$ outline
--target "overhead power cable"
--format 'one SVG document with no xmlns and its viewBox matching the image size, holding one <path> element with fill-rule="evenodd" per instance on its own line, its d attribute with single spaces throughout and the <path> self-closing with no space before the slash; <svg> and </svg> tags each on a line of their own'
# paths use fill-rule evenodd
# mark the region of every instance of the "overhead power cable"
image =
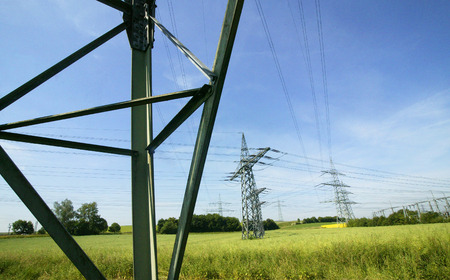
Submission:
<svg viewBox="0 0 450 280">
<path fill-rule="evenodd" d="M 317 135 L 318 139 L 320 157 L 323 161 L 322 148 L 321 130 L 320 128 L 319 115 L 317 101 L 313 74 L 309 44 L 309 40 L 308 40 L 306 24 L 302 2 L 298 0 L 298 5 L 301 23 L 301 26 L 303 38 L 303 50 L 301 46 L 301 41 L 295 18 L 294 13 L 289 1 L 287 1 L 293 24 L 302 55 L 304 60 L 308 75 L 310 85 L 313 104 Z"/>
<path fill-rule="evenodd" d="M 326 118 L 328 142 L 328 147 L 330 159 L 332 158 L 331 135 L 331 125 L 329 109 L 328 92 L 327 77 L 326 64 L 324 47 L 323 36 L 322 20 L 320 6 L 320 0 L 315 0 L 316 14 L 319 42 L 322 71 L 323 93 L 324 94 Z"/>
<path fill-rule="evenodd" d="M 272 40 L 268 26 L 261 4 L 259 0 L 255 0 L 257 8 L 263 27 L 275 64 L 276 70 L 281 83 L 285 98 L 287 102 L 289 110 L 294 126 L 302 151 L 305 156 L 305 161 L 309 164 L 306 156 L 306 152 L 300 130 L 300 127 L 297 121 L 290 96 L 287 88 L 283 73 L 279 62 L 275 47 Z"/>
</svg>

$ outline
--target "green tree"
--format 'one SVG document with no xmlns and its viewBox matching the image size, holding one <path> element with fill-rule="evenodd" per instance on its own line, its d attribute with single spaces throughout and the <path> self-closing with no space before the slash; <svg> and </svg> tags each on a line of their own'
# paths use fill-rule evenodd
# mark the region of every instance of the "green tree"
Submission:
<svg viewBox="0 0 450 280">
<path fill-rule="evenodd" d="M 121 227 L 118 223 L 114 222 L 114 224 L 113 222 L 109 228 L 109 231 L 113 233 L 117 233 L 120 232 L 121 228 Z"/>
<path fill-rule="evenodd" d="M 160 231 L 164 225 L 164 224 L 166 221 L 165 219 L 161 218 L 162 219 L 158 220 L 157 227 L 157 232 L 160 233 L 161 233 Z"/>
<path fill-rule="evenodd" d="M 177 224 L 173 219 L 175 218 L 169 218 L 164 224 L 160 230 L 158 231 L 162 234 L 176 234 L 177 232 Z"/>
<path fill-rule="evenodd" d="M 82 204 L 80 208 L 77 211 L 76 216 L 78 220 L 76 227 L 75 234 L 79 235 L 83 235 L 98 234 L 107 230 L 108 228 L 107 221 L 101 217 L 98 213 L 98 208 L 96 202 L 92 202 L 90 203 L 86 203 Z"/>
<path fill-rule="evenodd" d="M 96 202 L 86 203 L 82 204 L 80 208 L 76 211 L 74 211 L 73 204 L 69 199 L 66 199 L 60 203 L 55 201 L 54 205 L 54 210 L 55 214 L 60 221 L 65 227 L 69 233 L 76 235 L 83 235 L 98 234 L 107 230 L 108 226 L 107 221 L 101 217 L 98 213 L 98 208 Z"/>
<path fill-rule="evenodd" d="M 272 230 L 279 229 L 279 227 L 274 220 L 270 219 L 266 219 L 268 220 L 263 221 L 264 230 Z"/>
<path fill-rule="evenodd" d="M 42 227 L 36 232 L 39 234 L 46 234 L 47 233 L 45 229 Z"/>
<path fill-rule="evenodd" d="M 32 221 L 18 220 L 12 224 L 12 229 L 15 234 L 30 234 L 34 233 L 34 229 Z"/>
<path fill-rule="evenodd" d="M 70 232 L 73 227 L 73 223 L 76 216 L 76 212 L 74 210 L 72 202 L 68 199 L 64 199 L 66 200 L 61 201 L 61 203 L 57 202 L 54 202 L 54 209 L 53 209 L 55 214 L 58 219 L 69 232 Z"/>
</svg>

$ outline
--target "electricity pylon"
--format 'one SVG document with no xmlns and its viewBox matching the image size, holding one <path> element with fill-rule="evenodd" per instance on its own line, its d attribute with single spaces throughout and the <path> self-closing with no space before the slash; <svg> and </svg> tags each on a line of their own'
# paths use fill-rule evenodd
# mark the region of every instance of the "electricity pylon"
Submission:
<svg viewBox="0 0 450 280">
<path fill-rule="evenodd" d="M 242 239 L 257 238 L 262 238 L 265 232 L 264 231 L 261 207 L 265 202 L 260 202 L 259 195 L 267 188 L 257 188 L 252 168 L 271 148 L 264 148 L 257 154 L 250 156 L 244 134 L 242 134 L 242 140 L 240 162 L 238 167 L 234 174 L 229 178 L 232 180 L 240 176 L 241 182 L 242 217 Z"/>
<path fill-rule="evenodd" d="M 278 215 L 278 221 L 283 221 L 282 208 L 284 206 L 286 206 L 280 203 L 283 202 L 278 199 L 277 201 Z"/>
<path fill-rule="evenodd" d="M 233 212 L 233 210 L 229 209 L 225 209 L 224 210 L 223 205 L 226 204 L 228 205 L 232 203 L 223 202 L 221 199 L 221 195 L 219 193 L 219 199 L 218 201 L 213 203 L 209 203 L 209 205 L 213 206 L 213 207 L 217 205 L 217 208 L 212 210 L 208 210 L 207 212 L 212 213 L 217 213 L 221 216 L 225 215 L 222 213 L 227 212 Z"/>
<path fill-rule="evenodd" d="M 330 170 L 322 171 L 323 174 L 328 174 L 332 176 L 332 180 L 329 182 L 320 184 L 320 185 L 333 187 L 334 193 L 334 200 L 330 202 L 334 202 L 336 207 L 337 213 L 337 222 L 340 223 L 340 218 L 344 218 L 347 223 L 349 219 L 354 219 L 353 211 L 351 205 L 356 203 L 349 200 L 348 195 L 352 193 L 345 189 L 351 187 L 343 183 L 339 178 L 339 176 L 346 176 L 343 174 L 338 172 L 335 168 L 332 160 L 330 158 L 330 166 L 331 166 Z"/>
<path fill-rule="evenodd" d="M 207 67 L 160 23 L 155 18 L 155 0 L 97 0 L 123 13 L 123 22 L 103 35 L 62 60 L 16 89 L 0 98 L 0 111 L 1 111 L 89 53 L 126 29 L 131 49 L 131 100 L 65 113 L 10 123 L 0 124 L 0 139 L 83 150 L 127 156 L 131 157 L 131 180 L 133 243 L 133 265 L 134 279 L 158 279 L 157 259 L 154 168 L 153 153 L 187 118 L 203 105 L 203 109 L 188 178 L 168 275 L 168 279 L 178 279 L 180 272 L 203 171 L 234 42 L 244 0 L 229 0 L 227 6 L 212 70 Z M 5 130 L 95 114 L 116 110 L 131 107 L 131 149 L 127 149 L 7 132 Z M 4 149 L 0 145 L 0 174 L 79 271 L 87 279 L 106 279 L 101 272 L 67 231 Z M 209 79 L 209 83 L 198 88 L 154 96 L 152 92 L 152 53 L 155 25 L 159 28 L 180 51 Z M 152 103 L 190 97 L 190 99 L 157 136 L 153 139 L 152 114 Z"/>
</svg>

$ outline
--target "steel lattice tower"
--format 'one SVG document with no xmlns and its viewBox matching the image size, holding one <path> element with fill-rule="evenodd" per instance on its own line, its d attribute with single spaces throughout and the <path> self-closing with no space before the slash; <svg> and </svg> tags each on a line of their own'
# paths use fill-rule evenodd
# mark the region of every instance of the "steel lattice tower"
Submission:
<svg viewBox="0 0 450 280">
<path fill-rule="evenodd" d="M 241 181 L 242 216 L 242 239 L 257 238 L 262 238 L 264 235 L 264 230 L 262 216 L 261 205 L 265 203 L 260 201 L 259 196 L 266 188 L 257 188 L 252 168 L 271 148 L 265 148 L 255 155 L 249 155 L 248 149 L 244 134 L 242 134 L 242 140 L 240 162 L 237 171 L 232 176 L 230 180 L 233 180 L 240 175 Z"/>
<path fill-rule="evenodd" d="M 0 139 L 125 156 L 131 157 L 131 199 L 133 234 L 133 274 L 135 280 L 159 279 L 158 272 L 156 226 L 154 153 L 163 142 L 199 108 L 203 107 L 187 182 L 167 279 L 179 279 L 191 223 L 224 84 L 244 0 L 228 0 L 212 70 L 204 64 L 155 18 L 156 0 L 96 0 L 123 13 L 123 22 L 101 36 L 81 48 L 7 94 L 0 97 L 0 112 L 83 57 L 126 29 L 131 49 L 131 100 L 63 113 L 8 123 L 0 124 Z M 75 118 L 118 110 L 131 107 L 131 149 L 85 143 L 4 131 L 11 129 Z M 5 150 L 0 145 L 0 174 L 74 265 L 86 279 L 107 279 L 64 227 L 49 207 Z M 200 87 L 176 92 L 154 95 L 152 88 L 152 52 L 155 26 L 208 78 L 209 82 Z M 153 115 L 152 104 L 182 98 L 190 98 L 184 106 L 154 138 L 153 131 Z"/>
<path fill-rule="evenodd" d="M 356 203 L 349 200 L 348 195 L 352 193 L 345 189 L 351 187 L 343 183 L 339 178 L 340 175 L 345 176 L 344 174 L 338 172 L 334 166 L 333 162 L 330 158 L 330 170 L 322 171 L 323 174 L 331 174 L 332 178 L 331 182 L 319 184 L 325 186 L 332 186 L 334 190 L 334 198 L 333 202 L 335 203 L 337 212 L 337 222 L 340 223 L 340 218 L 344 218 L 347 223 L 351 219 L 355 219 L 351 205 Z"/>
</svg>

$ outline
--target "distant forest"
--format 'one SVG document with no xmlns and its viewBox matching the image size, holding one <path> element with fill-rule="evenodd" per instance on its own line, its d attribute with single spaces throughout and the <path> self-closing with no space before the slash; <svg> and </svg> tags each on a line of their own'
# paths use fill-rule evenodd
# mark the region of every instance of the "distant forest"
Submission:
<svg viewBox="0 0 450 280">
<path fill-rule="evenodd" d="M 427 212 L 417 213 L 417 211 L 411 211 L 405 209 L 405 211 L 401 210 L 393 213 L 387 217 L 383 216 L 377 217 L 371 218 L 373 219 L 365 218 L 353 219 L 348 222 L 348 227 L 366 227 L 381 226 L 398 225 L 426 223 L 440 223 L 449 222 L 450 220 L 447 216 L 440 213 L 431 211 Z"/>
<path fill-rule="evenodd" d="M 313 216 L 314 217 L 308 218 L 306 218 L 301 221 L 301 223 L 305 224 L 308 223 L 317 223 L 332 222 L 336 222 L 337 220 L 337 216 L 331 216 L 319 217 L 317 218 Z M 300 220 L 298 219 L 297 221 L 299 222 Z"/>
<path fill-rule="evenodd" d="M 193 215 L 192 221 L 191 223 L 190 232 L 224 232 L 241 231 L 242 227 L 240 222 L 238 218 L 232 217 L 224 217 L 218 214 L 208 214 L 206 215 Z M 178 223 L 178 219 L 172 217 L 167 219 L 160 219 L 157 224 L 157 232 L 163 234 L 175 234 L 177 231 Z M 272 219 L 268 219 L 263 222 L 265 230 L 271 230 L 280 228 Z"/>
</svg>

